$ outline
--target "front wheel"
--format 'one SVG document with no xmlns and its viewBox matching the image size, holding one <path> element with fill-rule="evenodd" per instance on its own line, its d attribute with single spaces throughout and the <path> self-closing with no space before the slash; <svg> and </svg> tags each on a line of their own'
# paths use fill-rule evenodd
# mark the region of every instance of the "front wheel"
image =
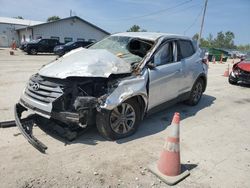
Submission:
<svg viewBox="0 0 250 188">
<path fill-rule="evenodd" d="M 232 73 L 230 73 L 228 80 L 229 83 L 233 85 L 237 85 L 237 79 L 233 78 Z"/>
<path fill-rule="evenodd" d="M 37 53 L 37 50 L 33 48 L 29 50 L 29 54 L 34 55 L 38 54 Z"/>
<path fill-rule="evenodd" d="M 202 96 L 204 88 L 204 81 L 202 79 L 198 79 L 193 86 L 188 100 L 185 102 L 189 105 L 193 106 L 199 103 L 200 100 Z"/>
<path fill-rule="evenodd" d="M 96 125 L 99 132 L 104 138 L 112 140 L 120 139 L 131 135 L 136 132 L 138 126 L 141 119 L 140 112 L 140 108 L 138 102 L 134 99 L 130 99 L 125 101 L 120 105 L 116 107 L 112 110 L 111 111 L 107 110 L 103 112 L 98 112 L 96 118 Z"/>
</svg>

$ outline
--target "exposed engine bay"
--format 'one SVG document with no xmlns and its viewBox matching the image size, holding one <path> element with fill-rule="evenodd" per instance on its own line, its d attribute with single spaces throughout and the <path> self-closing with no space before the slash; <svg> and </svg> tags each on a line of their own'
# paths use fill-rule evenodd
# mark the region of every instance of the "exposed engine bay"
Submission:
<svg viewBox="0 0 250 188">
<path fill-rule="evenodd" d="M 100 98 L 104 98 L 108 93 L 111 93 L 119 79 L 132 75 L 128 73 L 129 74 L 116 75 L 112 75 L 108 78 L 86 78 L 72 77 L 65 79 L 59 79 L 43 77 L 37 74 L 32 76 L 25 91 L 26 95 L 42 102 L 52 102 L 52 107 L 51 114 L 49 114 L 51 118 L 61 121 L 71 126 L 76 126 L 78 125 L 83 128 L 89 125 L 95 124 L 95 113 L 96 109 L 100 104 Z M 42 86 L 49 87 L 58 87 L 62 90 L 62 94 L 57 98 L 51 91 L 49 94 L 49 90 Z M 40 88 L 37 90 L 34 89 L 34 83 L 39 84 Z"/>
</svg>

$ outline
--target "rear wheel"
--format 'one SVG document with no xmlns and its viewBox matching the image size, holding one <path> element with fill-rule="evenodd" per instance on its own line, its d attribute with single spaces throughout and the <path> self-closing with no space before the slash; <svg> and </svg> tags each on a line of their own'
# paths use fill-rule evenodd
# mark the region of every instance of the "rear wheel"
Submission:
<svg viewBox="0 0 250 188">
<path fill-rule="evenodd" d="M 126 101 L 125 101 L 120 105 L 114 108 L 113 110 L 109 111 L 107 110 L 103 112 L 100 112 L 97 114 L 96 121 L 97 128 L 101 135 L 107 139 L 109 139 L 113 140 L 123 138 L 131 135 L 136 132 L 137 129 L 140 121 L 140 108 L 137 101 L 134 99 L 130 99 Z"/>
<path fill-rule="evenodd" d="M 200 100 L 202 96 L 204 89 L 204 81 L 202 79 L 198 79 L 193 86 L 191 91 L 189 99 L 186 102 L 187 104 L 193 106 L 199 103 Z"/>
</svg>

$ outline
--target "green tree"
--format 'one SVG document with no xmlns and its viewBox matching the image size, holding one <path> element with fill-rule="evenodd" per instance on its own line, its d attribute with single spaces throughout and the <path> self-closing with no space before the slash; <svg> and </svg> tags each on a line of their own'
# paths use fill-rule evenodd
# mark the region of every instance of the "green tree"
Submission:
<svg viewBox="0 0 250 188">
<path fill-rule="evenodd" d="M 210 45 L 209 42 L 205 39 L 201 38 L 200 42 L 200 46 L 203 47 L 207 48 L 211 46 Z"/>
<path fill-rule="evenodd" d="M 214 42 L 213 35 L 210 33 L 208 37 L 207 36 L 207 40 L 209 45 L 208 47 L 212 47 Z"/>
<path fill-rule="evenodd" d="M 129 32 L 146 32 L 146 30 L 145 29 L 141 29 L 139 25 L 132 25 L 134 26 L 130 27 L 130 29 L 126 31 Z"/>
<path fill-rule="evenodd" d="M 139 32 L 140 30 L 140 26 L 136 25 L 134 25 L 128 30 L 126 31 L 129 32 Z"/>
<path fill-rule="evenodd" d="M 192 38 L 193 40 L 198 41 L 199 35 L 197 32 Z"/>
<path fill-rule="evenodd" d="M 245 44 L 247 45 L 238 45 L 237 48 L 238 50 L 243 51 L 249 51 L 250 53 L 250 44 Z"/>
<path fill-rule="evenodd" d="M 209 41 L 203 38 L 201 38 L 200 41 L 200 46 L 203 47 L 210 47 L 210 45 Z M 198 41 L 199 37 L 199 34 L 197 33 L 193 35 L 195 36 L 192 37 L 193 40 Z"/>
<path fill-rule="evenodd" d="M 214 43 L 213 46 L 219 48 L 225 48 L 232 49 L 237 47 L 234 44 L 234 40 L 235 36 L 233 32 L 229 31 L 228 31 L 224 33 L 221 31 L 217 33 L 217 37 L 214 39 Z"/>
<path fill-rule="evenodd" d="M 51 16 L 47 18 L 47 22 L 50 22 L 55 21 L 60 19 L 60 17 L 58 16 Z"/>
</svg>

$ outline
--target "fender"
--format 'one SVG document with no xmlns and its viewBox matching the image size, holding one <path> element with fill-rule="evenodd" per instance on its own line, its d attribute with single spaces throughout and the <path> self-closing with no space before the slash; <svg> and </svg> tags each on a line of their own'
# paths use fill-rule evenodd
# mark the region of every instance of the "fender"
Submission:
<svg viewBox="0 0 250 188">
<path fill-rule="evenodd" d="M 148 71 L 144 71 L 141 75 L 138 75 L 132 78 L 126 79 L 121 81 L 118 86 L 106 99 L 103 105 L 100 106 L 101 110 L 102 109 L 112 110 L 113 109 L 128 99 L 134 97 L 138 97 L 138 96 L 142 98 L 144 103 L 144 113 L 145 111 L 147 106 L 148 100 L 147 84 L 148 80 Z"/>
</svg>

